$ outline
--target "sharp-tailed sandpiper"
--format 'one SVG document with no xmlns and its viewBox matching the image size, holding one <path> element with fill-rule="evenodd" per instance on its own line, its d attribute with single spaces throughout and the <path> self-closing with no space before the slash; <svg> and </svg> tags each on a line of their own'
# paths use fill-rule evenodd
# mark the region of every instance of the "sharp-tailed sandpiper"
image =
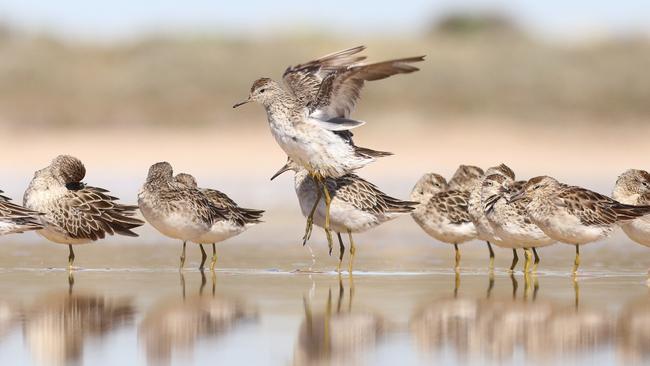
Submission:
<svg viewBox="0 0 650 366">
<path fill-rule="evenodd" d="M 22 233 L 26 231 L 42 229 L 44 227 L 40 220 L 40 213 L 26 208 L 16 204 L 12 203 L 8 197 L 2 195 L 3 191 L 0 191 L 0 235 L 16 233 Z"/>
<path fill-rule="evenodd" d="M 348 233 L 350 248 L 349 272 L 352 273 L 354 257 L 356 250 L 352 234 L 366 231 L 390 220 L 413 211 L 416 202 L 403 201 L 389 196 L 381 191 L 373 184 L 352 173 L 340 177 L 326 179 L 327 188 L 332 198 L 330 216 L 331 229 L 337 233 L 340 248 L 338 272 L 340 269 L 345 249 L 340 233 Z M 295 172 L 294 180 L 295 188 L 303 216 L 313 216 L 315 224 L 320 227 L 325 227 L 326 206 L 319 198 L 320 190 L 316 182 L 310 175 L 308 171 L 289 159 L 286 165 L 279 170 L 271 179 L 276 177 L 286 171 L 291 170 Z"/>
<path fill-rule="evenodd" d="M 429 173 L 421 177 L 412 190 L 410 199 L 420 203 L 411 214 L 414 219 L 427 234 L 442 242 L 454 245 L 455 253 L 455 269 L 459 271 L 460 259 L 460 253 L 458 245 L 476 238 L 477 233 L 468 212 L 469 191 L 449 190 L 445 178 L 435 173 Z"/>
<path fill-rule="evenodd" d="M 69 251 L 68 263 L 71 270 L 75 257 L 72 245 L 86 244 L 104 238 L 106 234 L 111 235 L 116 234 L 134 237 L 139 236 L 131 230 L 145 224 L 142 220 L 133 217 L 138 207 L 116 203 L 118 198 L 109 195 L 106 189 L 86 185 L 82 180 L 85 176 L 86 172 L 84 165 L 79 159 L 68 155 L 59 155 L 52 161 L 50 165 L 36 172 L 24 195 L 24 206 L 43 214 L 39 216 L 44 228 L 36 232 L 52 242 L 68 245 Z"/>
<path fill-rule="evenodd" d="M 650 173 L 644 170 L 630 169 L 621 174 L 617 180 L 612 195 L 614 199 L 624 204 L 637 205 L 650 205 Z M 621 224 L 622 229 L 630 239 L 642 245 L 650 247 L 650 215 L 647 215 Z"/>
<path fill-rule="evenodd" d="M 216 251 L 216 243 L 220 242 L 240 234 L 245 231 L 250 227 L 261 222 L 260 220 L 264 211 L 239 207 L 236 203 L 225 194 L 215 189 L 202 188 L 198 188 L 195 178 L 191 174 L 181 173 L 174 177 L 175 180 L 190 187 L 197 188 L 206 196 L 213 205 L 224 210 L 225 214 L 225 219 L 214 222 L 208 232 L 191 241 L 199 244 L 201 249 L 202 259 L 199 269 L 203 269 L 207 256 L 202 244 L 212 244 L 212 256 L 210 269 L 213 270 L 217 260 Z"/>
<path fill-rule="evenodd" d="M 547 246 L 556 242 L 548 236 L 536 225 L 532 222 L 527 213 L 527 199 L 525 198 L 512 203 L 508 203 L 511 187 L 517 183 L 510 178 L 500 174 L 493 174 L 488 176 L 483 180 L 481 194 L 484 212 L 489 222 L 493 228 L 497 236 L 510 243 L 517 243 L 525 249 L 526 256 L 525 257 L 524 273 L 528 272 L 531 259 L 530 251 L 531 247 L 535 255 L 535 260 L 533 271 L 535 271 L 539 261 L 539 257 L 537 253 L 536 248 Z"/>
<path fill-rule="evenodd" d="M 518 193 L 513 194 L 509 202 L 525 199 L 529 200 L 527 207 L 528 217 L 551 238 L 564 243 L 575 245 L 576 251 L 573 273 L 576 274 L 580 263 L 579 246 L 606 238 L 614 229 L 615 225 L 627 222 L 650 213 L 650 206 L 635 206 L 623 204 L 611 198 L 581 187 L 564 185 L 553 178 L 548 176 L 539 176 L 529 180 Z"/>
<path fill-rule="evenodd" d="M 364 82 L 383 79 L 393 75 L 411 73 L 418 70 L 412 63 L 423 61 L 424 56 L 404 58 L 369 64 L 361 63 L 367 57 L 358 55 L 366 48 L 359 46 L 330 54 L 309 62 L 287 68 L 282 76 L 287 89 L 283 88 L 279 83 L 268 78 L 260 78 L 253 83 L 247 99 L 232 106 L 236 107 L 252 101 L 262 104 L 265 109 L 272 134 L 285 153 L 295 162 L 306 169 L 322 189 L 327 209 L 324 228 L 329 242 L 332 246 L 329 218 L 330 196 L 323 183 L 325 178 L 339 178 L 374 161 L 376 157 L 387 155 L 385 153 L 357 147 L 352 143 L 350 129 L 360 126 L 364 123 L 350 118 L 350 114 L 358 101 Z"/>
<path fill-rule="evenodd" d="M 513 253 L 513 259 L 509 270 L 513 271 L 518 261 L 518 257 L 516 249 L 521 247 L 517 243 L 509 242 L 499 237 L 485 215 L 481 198 L 481 189 L 483 182 L 488 175 L 499 174 L 509 177 L 510 179 L 514 179 L 515 175 L 513 171 L 505 164 L 501 164 L 487 170 L 484 175 L 470 190 L 470 196 L 468 204 L 468 212 L 475 226 L 477 233 L 477 238 L 484 241 L 488 244 L 488 248 L 491 249 L 491 244 L 504 248 L 512 249 Z M 489 268 L 492 269 L 494 264 L 494 255 L 492 250 L 490 250 L 490 264 Z"/>
<path fill-rule="evenodd" d="M 138 203 L 141 211 L 146 220 L 163 235 L 183 241 L 182 252 L 180 259 L 180 270 L 184 268 L 186 245 L 187 241 L 197 241 L 202 236 L 208 234 L 215 223 L 226 219 L 227 212 L 224 208 L 218 207 L 211 203 L 207 196 L 197 188 L 179 182 L 174 179 L 172 166 L 167 162 L 159 162 L 150 167 L 146 180 L 138 195 Z"/>
<path fill-rule="evenodd" d="M 450 179 L 448 183 L 448 189 L 453 190 L 461 190 L 470 191 L 475 185 L 479 183 L 484 174 L 483 170 L 479 167 L 470 165 L 460 165 Z"/>
</svg>

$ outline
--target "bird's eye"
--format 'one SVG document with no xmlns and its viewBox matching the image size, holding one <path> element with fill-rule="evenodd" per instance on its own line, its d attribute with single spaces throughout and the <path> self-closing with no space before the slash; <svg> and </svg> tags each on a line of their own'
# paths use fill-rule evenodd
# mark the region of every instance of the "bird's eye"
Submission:
<svg viewBox="0 0 650 366">
<path fill-rule="evenodd" d="M 266 88 L 263 88 L 259 90 L 259 93 L 264 93 L 266 90 Z"/>
</svg>

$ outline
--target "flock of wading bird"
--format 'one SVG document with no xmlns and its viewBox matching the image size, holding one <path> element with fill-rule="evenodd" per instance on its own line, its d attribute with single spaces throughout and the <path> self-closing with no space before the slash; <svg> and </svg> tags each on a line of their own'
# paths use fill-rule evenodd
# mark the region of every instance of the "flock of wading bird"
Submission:
<svg viewBox="0 0 650 366">
<path fill-rule="evenodd" d="M 439 174 L 425 174 L 414 187 L 409 202 L 389 196 L 353 172 L 390 153 L 355 146 L 350 130 L 365 123 L 350 118 L 365 82 L 418 71 L 413 64 L 424 60 L 424 55 L 366 64 L 360 46 L 327 55 L 315 60 L 287 68 L 283 75 L 284 86 L 268 78 L 260 78 L 253 83 L 247 99 L 232 106 L 237 107 L 249 102 L 257 102 L 265 108 L 272 135 L 288 157 L 287 163 L 271 179 L 291 169 L 295 174 L 295 188 L 302 212 L 307 218 L 303 245 L 310 239 L 313 223 L 325 230 L 331 255 L 333 246 L 332 231 L 337 234 L 340 250 L 338 271 L 340 271 L 345 248 L 341 234 L 349 234 L 349 271 L 352 272 L 355 249 L 352 234 L 365 231 L 398 216 L 409 213 L 425 232 L 442 242 L 453 244 L 456 252 L 456 270 L 460 262 L 459 244 L 475 239 L 486 240 L 490 255 L 490 269 L 494 261 L 493 245 L 514 250 L 511 272 L 518 261 L 517 249 L 525 250 L 524 272 L 528 274 L 534 253 L 534 271 L 539 260 L 536 249 L 559 242 L 575 245 L 576 251 L 573 274 L 578 270 L 580 245 L 604 239 L 619 225 L 632 240 L 650 247 L 650 174 L 641 170 L 628 170 L 618 178 L 611 198 L 584 188 L 566 185 L 548 176 L 535 177 L 527 181 L 517 181 L 512 170 L 503 164 L 490 168 L 485 172 L 478 167 L 462 165 L 448 182 Z M 200 244 L 202 260 L 199 268 L 203 270 L 207 257 L 203 244 L 212 244 L 211 270 L 216 264 L 215 244 L 241 233 L 251 226 L 261 222 L 262 210 L 242 208 L 220 191 L 199 187 L 191 175 L 182 173 L 174 176 L 172 166 L 166 162 L 153 163 L 138 196 L 138 206 L 121 204 L 105 190 L 82 183 L 86 169 L 78 158 L 60 154 L 48 166 L 36 172 L 24 195 L 23 208 L 0 195 L 0 233 L 5 234 L 35 230 L 50 241 L 69 245 L 69 269 L 74 263 L 73 245 L 89 243 L 113 234 L 137 236 L 132 230 L 145 222 L 136 217 L 137 208 L 149 223 L 164 235 L 184 241 L 179 267 L 184 266 L 187 241 Z"/>
</svg>

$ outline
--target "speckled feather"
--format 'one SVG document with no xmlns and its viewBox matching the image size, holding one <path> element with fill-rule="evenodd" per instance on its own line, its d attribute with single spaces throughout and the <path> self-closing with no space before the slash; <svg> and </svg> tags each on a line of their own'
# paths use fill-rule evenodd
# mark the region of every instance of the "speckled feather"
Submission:
<svg viewBox="0 0 650 366">
<path fill-rule="evenodd" d="M 377 187 L 373 184 L 354 174 L 349 174 L 335 180 L 331 179 L 327 179 L 327 186 L 333 197 L 344 202 L 351 204 L 354 208 L 377 215 L 381 215 L 389 213 L 404 213 L 411 212 L 417 204 L 416 202 L 404 201 L 391 197 L 384 193 Z"/>
<path fill-rule="evenodd" d="M 217 190 L 201 188 L 201 192 L 203 192 L 213 205 L 222 208 L 225 212 L 225 217 L 240 226 L 243 226 L 247 224 L 253 224 L 260 223 L 262 215 L 265 211 L 261 210 L 251 209 L 239 207 L 236 203 L 225 194 Z"/>
<path fill-rule="evenodd" d="M 471 223 L 472 221 L 468 211 L 469 191 L 453 190 L 448 190 L 436 194 L 430 199 L 426 205 L 426 210 L 428 211 L 434 209 L 438 211 L 442 215 L 448 218 L 450 222 L 454 224 Z"/>
<path fill-rule="evenodd" d="M 556 196 L 562 206 L 566 207 L 569 213 L 578 217 L 583 225 L 604 226 L 608 226 L 620 221 L 630 220 L 650 213 L 650 206 L 635 206 L 623 204 L 601 194 L 580 187 L 570 186 L 559 191 Z"/>
<path fill-rule="evenodd" d="M 52 204 L 45 217 L 48 224 L 57 226 L 63 229 L 69 237 L 76 239 L 85 239 L 96 240 L 104 238 L 106 234 L 112 235 L 117 233 L 122 235 L 138 237 L 131 229 L 141 226 L 145 222 L 132 217 L 138 206 L 120 204 L 115 202 L 117 198 L 106 194 L 104 189 L 88 186 L 76 190 L 72 190 Z"/>
<path fill-rule="evenodd" d="M 4 223 L 7 228 L 3 229 L 0 228 L 0 234 L 19 233 L 31 230 L 37 230 L 43 228 L 42 222 L 40 224 L 40 213 L 12 203 L 8 197 L 1 195 L 4 192 L 0 191 L 0 223 Z"/>
</svg>

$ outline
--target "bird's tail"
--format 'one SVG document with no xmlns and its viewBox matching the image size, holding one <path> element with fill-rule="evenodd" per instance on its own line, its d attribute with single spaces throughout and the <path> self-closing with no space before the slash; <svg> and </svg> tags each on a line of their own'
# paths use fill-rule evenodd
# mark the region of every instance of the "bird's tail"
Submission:
<svg viewBox="0 0 650 366">
<path fill-rule="evenodd" d="M 632 220 L 636 218 L 650 214 L 650 206 L 637 206 L 618 203 L 613 207 L 616 214 L 617 221 L 627 221 Z"/>
<path fill-rule="evenodd" d="M 364 157 L 371 158 L 376 158 L 390 156 L 395 154 L 391 153 L 392 152 L 379 151 L 367 148 L 356 146 L 354 146 L 356 154 Z"/>
</svg>

